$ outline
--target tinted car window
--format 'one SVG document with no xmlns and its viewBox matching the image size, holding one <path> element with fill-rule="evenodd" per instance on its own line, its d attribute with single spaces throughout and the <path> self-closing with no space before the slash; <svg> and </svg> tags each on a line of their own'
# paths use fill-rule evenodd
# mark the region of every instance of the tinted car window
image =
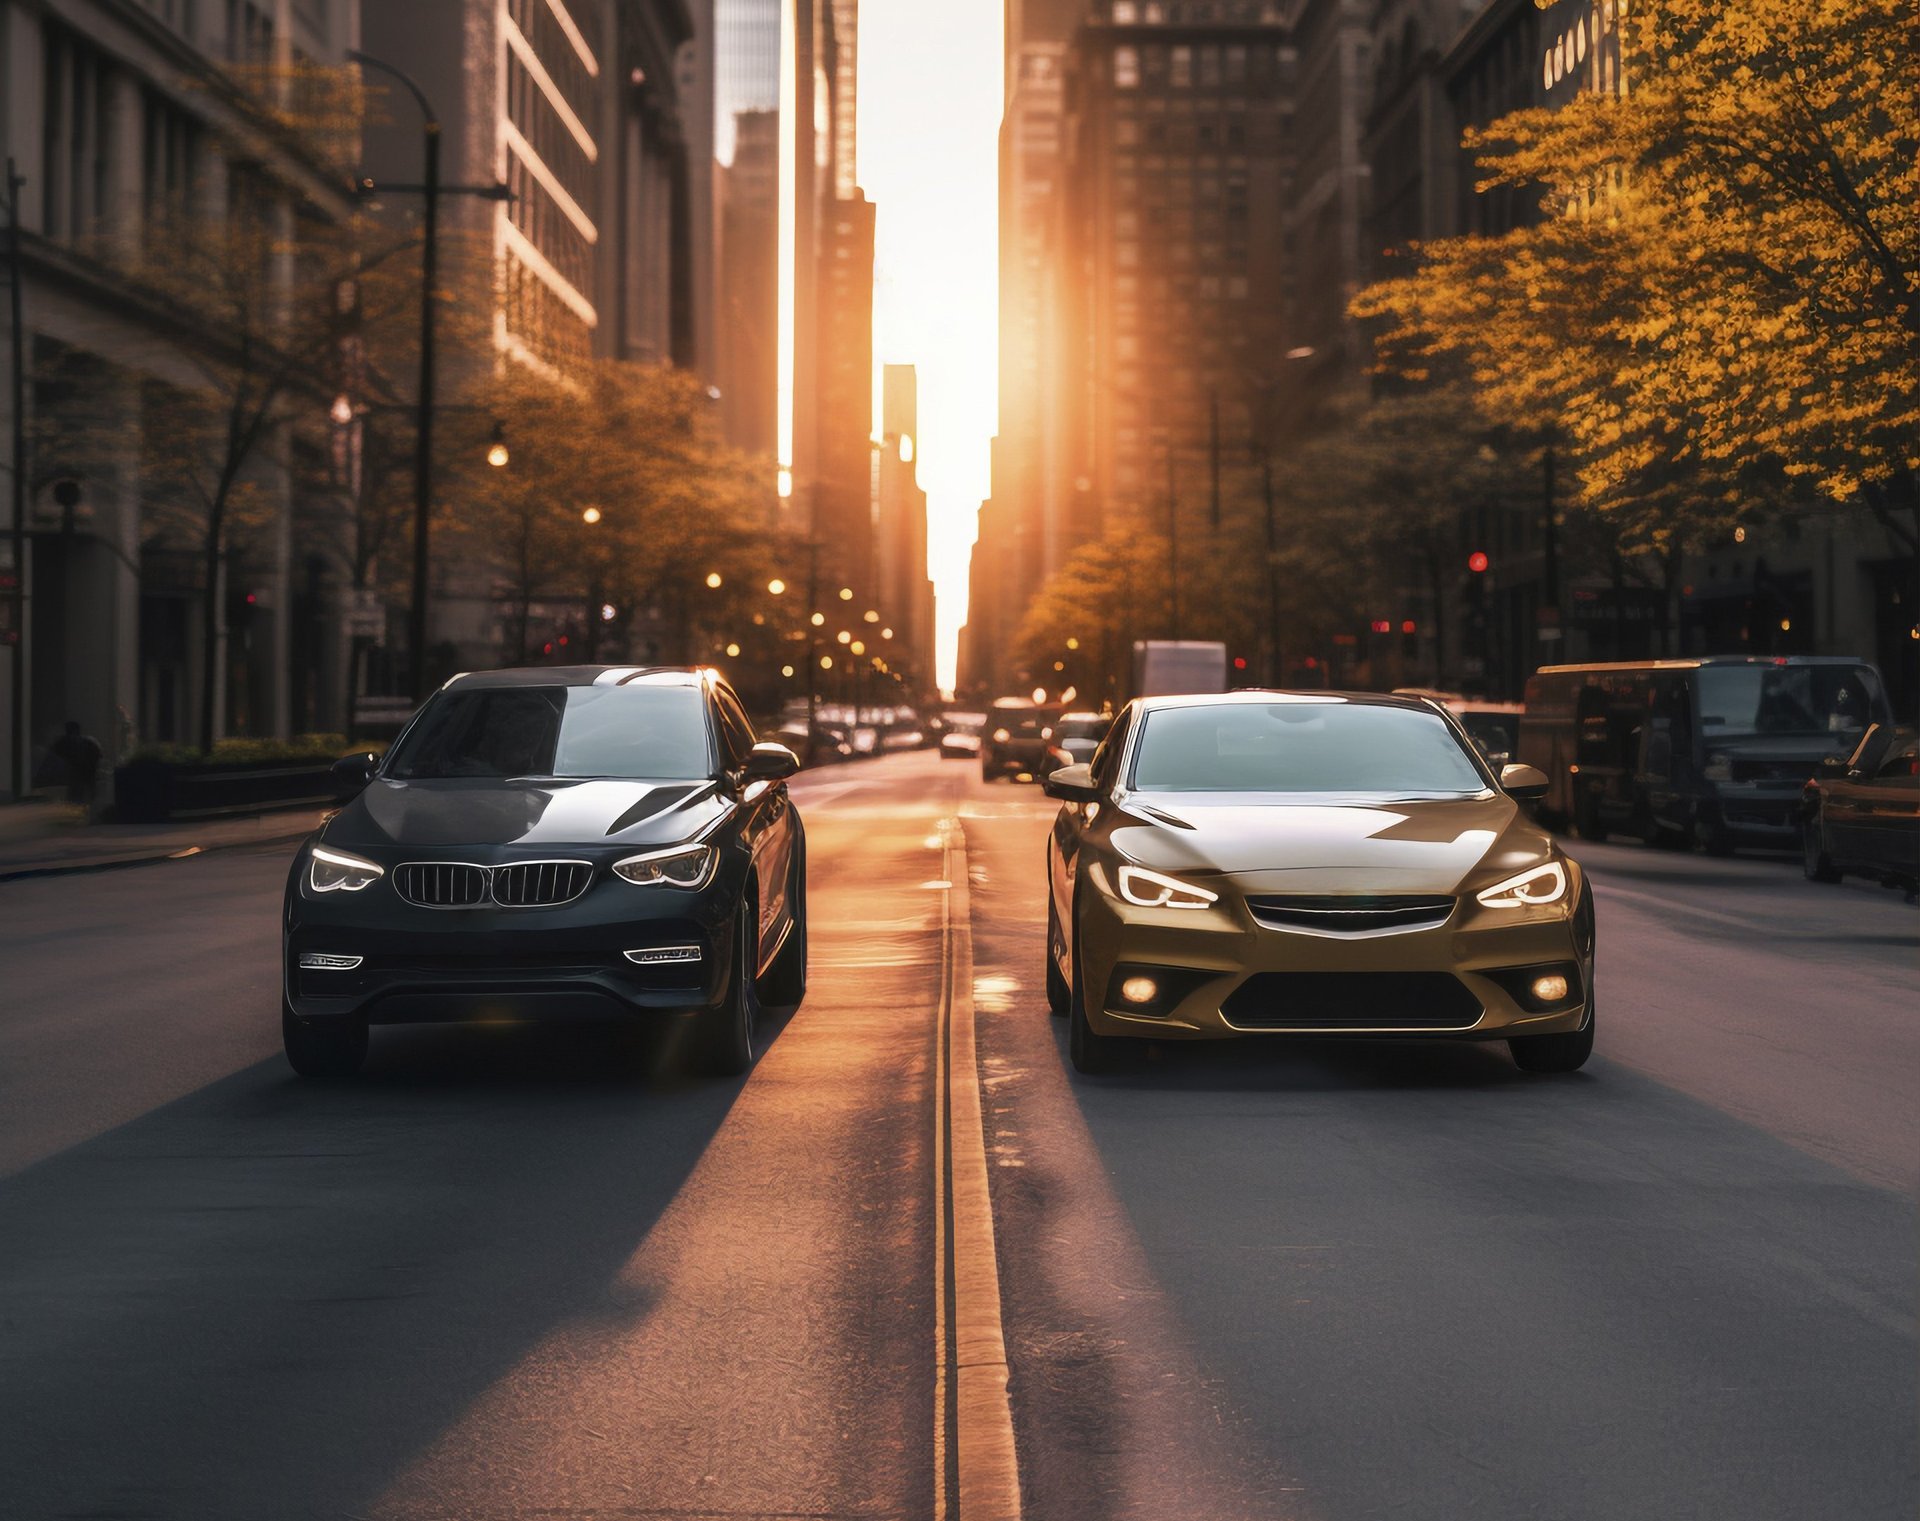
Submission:
<svg viewBox="0 0 1920 1521">
<path fill-rule="evenodd" d="M 1114 720 L 1105 737 L 1096 749 L 1090 763 L 1093 779 L 1103 787 L 1110 786 L 1116 774 L 1120 753 L 1125 748 L 1126 737 L 1132 721 L 1133 711 L 1129 706 Z"/>
<path fill-rule="evenodd" d="M 1485 792 L 1488 784 L 1450 727 L 1439 715 L 1415 710 L 1325 702 L 1260 704 L 1246 703 L 1173 707 L 1147 712 L 1133 763 L 1133 785 L 1142 790 L 1462 796 Z"/>
<path fill-rule="evenodd" d="M 734 695 L 722 687 L 715 691 L 716 705 L 726 743 L 735 764 L 743 763 L 755 744 L 755 736 L 750 723 Z"/>
<path fill-rule="evenodd" d="M 709 776 L 711 764 L 703 693 L 695 687 L 553 687 L 459 689 L 437 695 L 395 748 L 384 774 L 407 780 L 519 776 L 598 777 L 692 780 Z"/>
<path fill-rule="evenodd" d="M 1887 712 L 1877 673 L 1865 666 L 1759 666 L 1702 667 L 1697 673 L 1700 719 L 1706 741 L 1760 734 L 1858 733 Z"/>
</svg>

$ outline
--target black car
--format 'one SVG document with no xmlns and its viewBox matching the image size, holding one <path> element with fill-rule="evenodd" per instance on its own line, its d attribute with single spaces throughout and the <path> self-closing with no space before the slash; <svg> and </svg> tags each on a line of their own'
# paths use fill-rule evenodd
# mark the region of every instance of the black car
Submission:
<svg viewBox="0 0 1920 1521">
<path fill-rule="evenodd" d="M 1060 708 L 1042 706 L 1026 699 L 1008 697 L 995 700 L 983 726 L 980 755 L 983 781 L 990 782 L 1012 775 L 1038 779 L 1051 772 L 1055 763 L 1052 753 L 1053 727 L 1061 712 Z"/>
<path fill-rule="evenodd" d="M 1878 723 L 1870 728 L 1849 758 L 1829 763 L 1805 786 L 1802 823 L 1803 860 L 1806 877 L 1819 882 L 1838 882 L 1844 874 L 1855 874 L 1920 893 L 1920 775 L 1915 731 Z"/>
<path fill-rule="evenodd" d="M 737 695 L 711 671 L 592 666 L 506 670 L 454 677 L 423 706 L 383 759 L 354 755 L 335 767 L 343 789 L 356 794 L 298 850 L 285 892 L 283 1032 L 288 1061 L 304 1076 L 346 1076 L 363 1063 L 369 1024 L 479 1020 L 598 1020 L 634 1025 L 683 1020 L 695 1065 L 711 1073 L 739 1073 L 751 1065 L 760 1004 L 797 1005 L 806 983 L 805 838 L 784 782 L 799 766 L 787 748 L 757 742 Z"/>
</svg>

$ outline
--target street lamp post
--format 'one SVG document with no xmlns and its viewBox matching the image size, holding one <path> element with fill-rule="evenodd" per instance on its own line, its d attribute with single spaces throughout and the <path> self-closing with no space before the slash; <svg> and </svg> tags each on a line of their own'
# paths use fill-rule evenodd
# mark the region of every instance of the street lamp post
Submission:
<svg viewBox="0 0 1920 1521">
<path fill-rule="evenodd" d="M 12 449 L 10 546 L 13 608 L 8 628 L 11 667 L 10 694 L 10 791 L 16 801 L 24 799 L 27 779 L 25 766 L 27 597 L 25 371 L 22 274 L 19 235 L 20 211 L 19 191 L 25 182 L 10 155 L 6 162 L 11 373 L 10 377 Z"/>
<path fill-rule="evenodd" d="M 415 99 L 423 118 L 424 175 L 421 185 L 361 183 L 364 192 L 421 194 L 424 198 L 421 321 L 416 433 L 414 550 L 409 625 L 413 695 L 417 702 L 427 695 L 426 645 L 428 625 L 430 519 L 432 492 L 432 437 L 435 382 L 435 320 L 438 202 L 444 192 L 502 201 L 511 196 L 504 185 L 442 187 L 440 180 L 441 122 L 421 89 L 403 70 L 359 50 L 349 50 L 348 57 L 364 69 L 374 69 L 396 79 Z"/>
</svg>

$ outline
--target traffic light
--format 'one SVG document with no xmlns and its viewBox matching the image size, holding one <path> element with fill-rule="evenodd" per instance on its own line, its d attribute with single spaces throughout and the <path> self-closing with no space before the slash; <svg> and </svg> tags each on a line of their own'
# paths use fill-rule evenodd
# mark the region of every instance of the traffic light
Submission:
<svg viewBox="0 0 1920 1521">
<path fill-rule="evenodd" d="M 1485 573 L 1489 568 L 1490 563 L 1488 555 L 1484 551 L 1475 550 L 1468 557 L 1468 569 L 1476 575 Z"/>
</svg>

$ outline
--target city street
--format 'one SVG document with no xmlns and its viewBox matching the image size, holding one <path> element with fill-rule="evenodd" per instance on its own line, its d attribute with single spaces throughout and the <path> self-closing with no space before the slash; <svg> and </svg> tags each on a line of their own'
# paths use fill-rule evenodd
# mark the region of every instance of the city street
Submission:
<svg viewBox="0 0 1920 1521">
<path fill-rule="evenodd" d="M 1045 797 L 922 752 L 808 772 L 791 784 L 809 835 L 812 986 L 800 1010 L 768 1015 L 765 1052 L 744 1081 L 688 1081 L 611 1036 L 504 1028 L 376 1030 L 365 1075 L 341 1085 L 302 1083 L 280 1056 L 278 915 L 290 846 L 253 847 L 111 872 L 0 885 L 0 1515 L 216 1518 L 958 1518 L 999 1513 L 1015 1464 L 1022 1513 L 1049 1521 L 1425 1518 L 1910 1518 L 1917 1510 L 1913 1200 L 1920 1185 L 1920 1031 L 1914 994 L 1920 910 L 1880 887 L 1807 884 L 1794 861 L 1571 844 L 1599 887 L 1598 1047 L 1579 1075 L 1529 1078 L 1498 1044 L 1266 1043 L 1155 1048 L 1120 1076 L 1076 1077 L 1043 991 Z"/>
</svg>

